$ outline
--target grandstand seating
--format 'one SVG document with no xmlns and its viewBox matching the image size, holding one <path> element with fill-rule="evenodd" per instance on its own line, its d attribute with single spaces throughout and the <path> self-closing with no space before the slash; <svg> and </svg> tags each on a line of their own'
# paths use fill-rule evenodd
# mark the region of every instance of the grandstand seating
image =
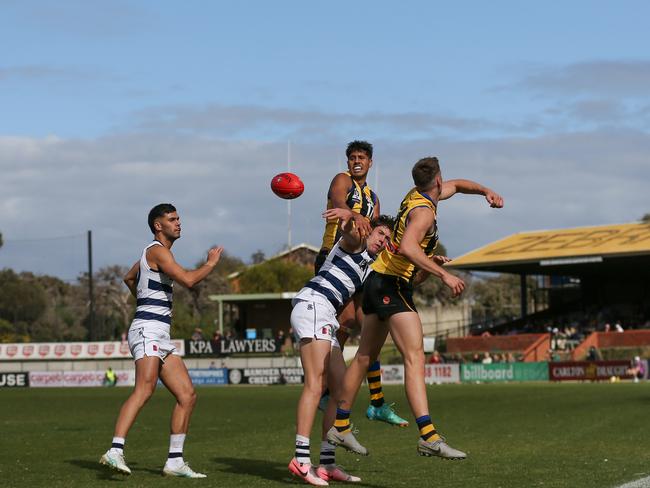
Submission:
<svg viewBox="0 0 650 488">
<path fill-rule="evenodd" d="M 547 359 L 547 354 L 550 347 L 550 334 L 546 333 L 544 334 L 526 334 L 491 336 L 471 336 L 460 338 L 451 338 L 447 339 L 447 353 L 454 353 L 465 354 L 480 352 L 512 352 L 522 356 L 523 361 L 529 362 L 534 361 L 543 361 Z"/>
</svg>

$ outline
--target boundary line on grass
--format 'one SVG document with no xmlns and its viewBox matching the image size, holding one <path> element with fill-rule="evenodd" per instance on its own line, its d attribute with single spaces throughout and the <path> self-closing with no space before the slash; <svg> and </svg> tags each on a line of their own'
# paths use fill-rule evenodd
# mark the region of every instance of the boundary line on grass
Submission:
<svg viewBox="0 0 650 488">
<path fill-rule="evenodd" d="M 618 486 L 615 488 L 650 488 L 650 476 L 647 477 L 643 478 L 630 482 Z"/>
</svg>

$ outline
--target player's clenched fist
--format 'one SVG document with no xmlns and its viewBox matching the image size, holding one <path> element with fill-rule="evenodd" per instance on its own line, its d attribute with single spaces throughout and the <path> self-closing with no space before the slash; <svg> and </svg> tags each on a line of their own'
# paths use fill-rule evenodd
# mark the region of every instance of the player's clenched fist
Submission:
<svg viewBox="0 0 650 488">
<path fill-rule="evenodd" d="M 463 291 L 465 287 L 465 283 L 459 278 L 449 273 L 445 273 L 441 278 L 444 284 L 452 290 L 452 295 L 455 297 L 459 296 Z"/>
</svg>

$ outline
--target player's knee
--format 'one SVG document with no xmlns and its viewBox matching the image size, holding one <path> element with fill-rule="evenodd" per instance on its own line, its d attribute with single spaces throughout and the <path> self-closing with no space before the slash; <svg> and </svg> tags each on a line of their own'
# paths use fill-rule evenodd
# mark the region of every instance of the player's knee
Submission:
<svg viewBox="0 0 650 488">
<path fill-rule="evenodd" d="M 197 396 L 193 388 L 191 388 L 177 395 L 177 401 L 182 407 L 187 408 L 192 408 L 196 404 Z"/>
<path fill-rule="evenodd" d="M 305 377 L 305 382 L 304 387 L 307 392 L 315 396 L 320 396 L 326 387 L 326 378 L 324 374 L 319 374 L 315 375 L 310 375 L 310 377 Z"/>
<path fill-rule="evenodd" d="M 423 349 L 419 348 L 406 351 L 403 355 L 403 359 L 406 366 L 419 366 L 424 364 L 424 354 Z"/>
<path fill-rule="evenodd" d="M 355 355 L 354 362 L 355 360 L 361 369 L 367 370 L 372 362 L 374 362 L 374 360 L 371 356 L 370 354 L 364 353 L 357 353 L 356 357 Z"/>
</svg>

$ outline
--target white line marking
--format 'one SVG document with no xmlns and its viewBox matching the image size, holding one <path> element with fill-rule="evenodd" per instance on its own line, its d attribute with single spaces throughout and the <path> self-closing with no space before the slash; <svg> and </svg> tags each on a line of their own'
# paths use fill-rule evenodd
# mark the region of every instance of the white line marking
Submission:
<svg viewBox="0 0 650 488">
<path fill-rule="evenodd" d="M 626 483 L 615 488 L 650 488 L 650 476 L 646 477 L 638 480 Z"/>
</svg>

